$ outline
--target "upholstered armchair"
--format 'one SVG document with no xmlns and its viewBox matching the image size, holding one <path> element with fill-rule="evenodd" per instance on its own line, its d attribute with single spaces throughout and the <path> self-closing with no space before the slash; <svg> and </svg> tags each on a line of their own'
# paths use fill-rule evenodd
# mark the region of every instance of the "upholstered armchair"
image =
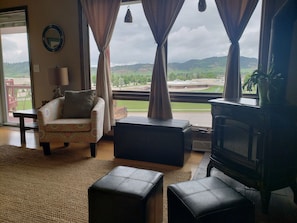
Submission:
<svg viewBox="0 0 297 223">
<path fill-rule="evenodd" d="M 90 149 L 92 158 L 96 156 L 96 145 L 97 143 L 103 135 L 103 129 L 104 109 L 105 103 L 103 99 L 95 95 L 95 92 L 88 90 L 83 91 L 69 91 L 65 92 L 65 97 L 60 97 L 53 100 L 41 107 L 38 111 L 39 141 L 43 149 L 44 155 L 51 155 L 50 143 L 62 143 L 66 146 L 70 143 L 74 143 L 85 142 L 90 143 Z"/>
</svg>

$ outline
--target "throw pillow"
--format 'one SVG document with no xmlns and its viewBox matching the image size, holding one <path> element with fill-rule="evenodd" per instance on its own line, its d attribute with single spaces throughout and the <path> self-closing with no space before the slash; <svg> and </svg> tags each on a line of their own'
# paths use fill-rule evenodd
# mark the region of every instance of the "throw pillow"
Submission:
<svg viewBox="0 0 297 223">
<path fill-rule="evenodd" d="M 83 90 L 81 91 L 65 91 L 65 98 L 63 112 L 63 118 L 89 118 L 91 113 L 90 113 L 94 106 L 95 101 L 96 97 L 96 92 L 93 90 Z"/>
</svg>

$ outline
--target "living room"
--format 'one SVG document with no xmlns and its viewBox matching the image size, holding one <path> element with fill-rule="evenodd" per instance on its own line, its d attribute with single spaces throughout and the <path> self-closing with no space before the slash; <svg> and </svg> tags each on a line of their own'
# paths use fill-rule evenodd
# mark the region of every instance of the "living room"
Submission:
<svg viewBox="0 0 297 223">
<path fill-rule="evenodd" d="M 59 1 L 31 1 L 1 0 L 0 12 L 4 11 L 18 9 L 25 9 L 27 17 L 29 47 L 33 102 L 35 108 L 39 108 L 46 101 L 51 99 L 54 88 L 48 81 L 47 77 L 49 68 L 53 68 L 57 66 L 64 66 L 68 67 L 69 77 L 69 85 L 63 87 L 63 90 L 79 90 L 91 88 L 90 75 L 89 51 L 88 40 L 88 32 L 87 21 L 83 14 L 80 1 L 67 0 Z M 280 0 L 278 1 L 262 1 L 265 13 L 262 30 L 261 40 L 260 38 L 261 49 L 259 55 L 260 64 L 264 67 L 268 65 L 269 61 L 268 57 L 270 37 L 271 20 L 273 13 L 286 1 Z M 58 52 L 50 52 L 45 49 L 42 40 L 42 33 L 45 27 L 50 24 L 59 24 L 63 29 L 66 39 L 65 43 L 62 50 Z M 291 86 L 286 99 L 296 106 L 296 90 L 293 83 L 296 78 L 291 76 L 292 80 L 287 86 Z M 120 92 L 116 92 L 112 95 L 116 98 L 123 98 L 130 99 L 134 97 L 143 100 L 147 100 L 149 94 L 141 95 L 124 95 Z M 198 94 L 192 101 L 208 103 L 209 99 L 217 98 L 223 95 L 213 94 L 206 97 L 202 97 Z M 191 99 L 192 95 L 185 95 L 180 101 L 186 101 Z M 250 97 L 257 97 L 254 95 L 247 95 Z M 175 95 L 175 100 L 179 95 Z M 292 65 L 291 69 L 296 68 Z M 292 53 L 292 56 L 296 55 Z"/>
</svg>

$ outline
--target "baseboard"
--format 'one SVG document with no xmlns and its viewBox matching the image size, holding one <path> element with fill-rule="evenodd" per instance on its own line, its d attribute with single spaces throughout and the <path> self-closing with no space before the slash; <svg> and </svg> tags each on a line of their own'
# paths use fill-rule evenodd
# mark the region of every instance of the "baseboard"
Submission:
<svg viewBox="0 0 297 223">
<path fill-rule="evenodd" d="M 192 146 L 192 150 L 194 151 L 205 152 L 210 152 L 211 150 L 211 142 L 208 140 L 193 140 Z"/>
<path fill-rule="evenodd" d="M 206 152 L 210 152 L 211 144 L 211 139 L 212 129 L 207 127 L 192 126 L 192 134 L 193 138 L 192 145 L 192 149 L 193 151 Z"/>
</svg>

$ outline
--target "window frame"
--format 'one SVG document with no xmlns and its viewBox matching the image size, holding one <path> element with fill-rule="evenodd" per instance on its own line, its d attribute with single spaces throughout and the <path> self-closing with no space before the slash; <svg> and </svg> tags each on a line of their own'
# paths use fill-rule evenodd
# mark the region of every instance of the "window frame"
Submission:
<svg viewBox="0 0 297 223">
<path fill-rule="evenodd" d="M 222 97 L 222 93 L 208 93 L 188 92 L 169 92 L 171 102 L 180 102 L 201 103 L 208 103 L 209 100 Z M 129 91 L 113 90 L 113 99 L 116 100 L 128 100 L 145 101 L 149 101 L 150 92 L 148 91 Z M 249 98 L 258 98 L 257 94 L 244 94 L 244 97 Z"/>
<path fill-rule="evenodd" d="M 276 12 L 278 7 L 280 3 L 278 1 L 274 4 L 269 3 L 267 0 L 262 0 L 260 34 L 258 63 L 263 65 L 267 64 L 268 56 L 268 51 L 270 39 L 270 32 L 271 22 L 274 12 Z M 169 93 L 171 102 L 181 102 L 204 103 L 209 103 L 208 101 L 212 99 L 217 98 L 223 97 L 223 93 L 213 93 L 191 92 L 170 92 Z M 128 100 L 145 101 L 149 101 L 150 91 L 132 91 L 112 90 L 114 100 Z M 244 93 L 243 96 L 249 98 L 258 98 L 258 94 Z M 91 72 L 84 72 L 89 74 L 86 82 L 89 82 L 88 86 L 91 86 L 90 73 Z M 81 31 L 88 37 L 88 28 Z M 90 60 L 88 57 L 88 70 L 90 71 Z M 126 4 L 132 0 L 128 0 L 122 3 Z M 89 44 L 85 43 L 87 47 L 89 52 Z M 135 0 L 135 3 L 141 1 Z M 84 89 L 86 86 L 85 82 Z M 87 54 L 89 58 L 89 53 Z M 86 65 L 86 63 L 83 64 Z"/>
</svg>

